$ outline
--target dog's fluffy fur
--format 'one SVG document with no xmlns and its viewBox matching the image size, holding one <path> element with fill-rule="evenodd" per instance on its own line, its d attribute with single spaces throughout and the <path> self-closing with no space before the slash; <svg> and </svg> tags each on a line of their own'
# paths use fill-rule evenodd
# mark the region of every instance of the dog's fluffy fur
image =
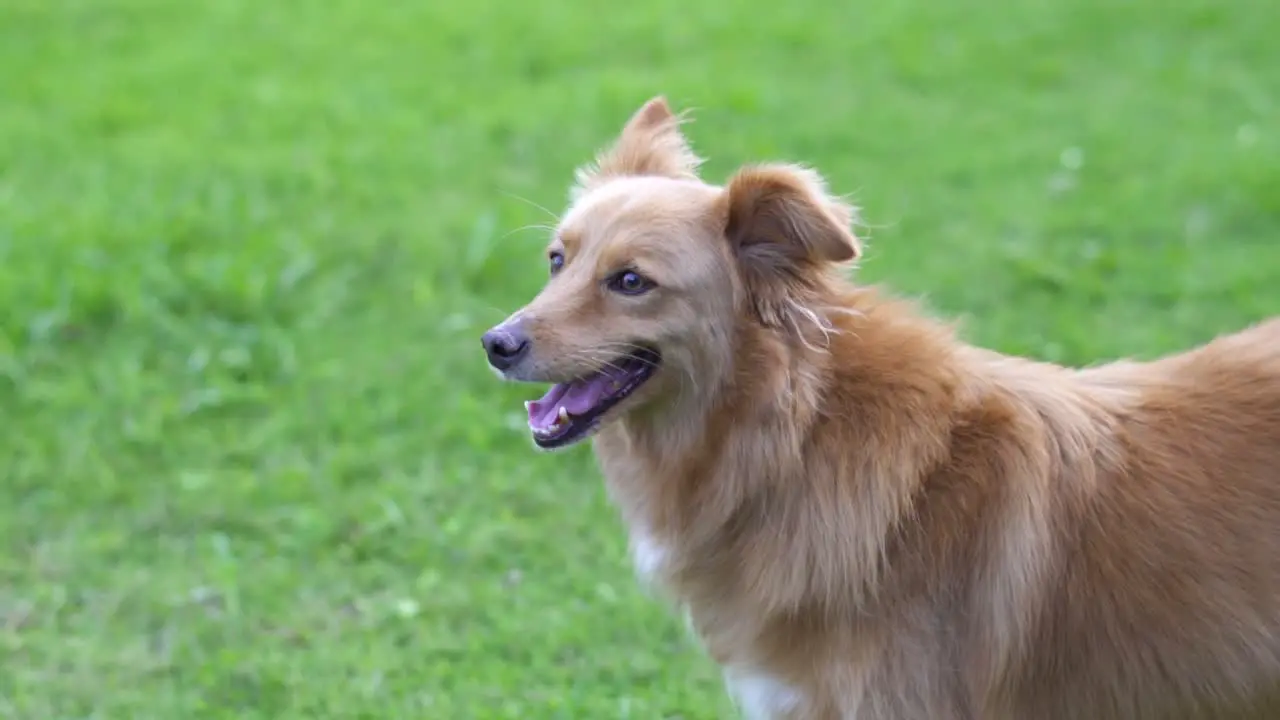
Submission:
<svg viewBox="0 0 1280 720">
<path fill-rule="evenodd" d="M 1280 319 L 1160 360 L 1074 369 L 997 354 L 967 345 L 910 304 L 845 281 L 843 268 L 860 253 L 852 208 L 830 195 L 815 172 L 786 164 L 746 166 L 721 187 L 700 181 L 695 158 L 665 100 L 656 97 L 635 113 L 611 148 L 582 170 L 552 244 L 565 268 L 517 315 L 531 342 L 530 355 L 505 375 L 525 381 L 562 381 L 599 368 L 618 349 L 643 344 L 662 352 L 659 371 L 601 421 L 592 441 L 611 497 L 622 511 L 639 570 L 681 608 L 749 718 L 949 720 L 1122 720 L 1280 717 Z M 657 285 L 639 296 L 611 294 L 601 280 L 622 266 L 637 269 Z"/>
</svg>

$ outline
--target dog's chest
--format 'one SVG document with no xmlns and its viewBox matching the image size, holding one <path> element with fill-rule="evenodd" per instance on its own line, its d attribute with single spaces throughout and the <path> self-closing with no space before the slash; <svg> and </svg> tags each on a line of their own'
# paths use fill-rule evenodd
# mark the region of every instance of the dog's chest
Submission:
<svg viewBox="0 0 1280 720">
<path fill-rule="evenodd" d="M 725 670 L 725 683 L 727 689 L 745 720 L 782 720 L 801 708 L 803 699 L 798 690 L 770 675 L 753 671 L 744 671 L 730 668 Z"/>
<path fill-rule="evenodd" d="M 652 534 L 642 529 L 635 529 L 630 534 L 630 551 L 633 564 L 637 573 L 643 581 L 651 583 L 656 581 L 669 562 L 670 550 L 664 542 Z"/>
</svg>

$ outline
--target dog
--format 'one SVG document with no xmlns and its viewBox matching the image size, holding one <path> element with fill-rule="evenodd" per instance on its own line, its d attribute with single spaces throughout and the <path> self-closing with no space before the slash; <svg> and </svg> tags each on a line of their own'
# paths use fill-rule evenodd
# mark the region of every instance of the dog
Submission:
<svg viewBox="0 0 1280 720">
<path fill-rule="evenodd" d="M 814 169 L 782 162 L 744 165 L 722 187 L 702 181 L 680 117 L 660 95 L 636 110 L 610 145 L 579 171 L 546 253 L 549 279 L 534 299 L 482 337 L 489 364 L 507 380 L 552 384 L 545 396 L 526 404 L 533 442 L 541 449 L 561 449 L 590 439 L 611 500 L 627 526 L 636 572 L 683 612 L 745 717 L 772 720 L 1177 720 L 1280 718 L 1280 319 L 1269 320 L 1162 359 L 1070 368 L 975 348 L 912 302 L 848 279 L 861 251 L 856 208 L 832 194 Z"/>
</svg>

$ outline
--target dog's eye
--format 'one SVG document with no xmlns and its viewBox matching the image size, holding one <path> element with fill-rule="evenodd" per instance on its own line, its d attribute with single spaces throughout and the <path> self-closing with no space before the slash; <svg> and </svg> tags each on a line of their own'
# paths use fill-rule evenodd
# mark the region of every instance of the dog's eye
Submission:
<svg viewBox="0 0 1280 720">
<path fill-rule="evenodd" d="M 610 288 L 623 294 L 636 295 L 646 292 L 654 286 L 653 282 L 633 271 L 624 271 L 613 275 L 609 282 Z"/>
<path fill-rule="evenodd" d="M 564 257 L 562 253 L 554 251 L 549 254 L 550 273 L 554 275 L 556 273 L 561 270 L 564 264 Z"/>
</svg>

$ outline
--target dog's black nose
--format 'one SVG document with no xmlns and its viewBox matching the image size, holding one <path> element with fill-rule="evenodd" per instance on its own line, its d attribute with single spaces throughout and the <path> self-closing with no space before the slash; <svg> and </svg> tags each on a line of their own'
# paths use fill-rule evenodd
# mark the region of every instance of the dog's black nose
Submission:
<svg viewBox="0 0 1280 720">
<path fill-rule="evenodd" d="M 508 327 L 500 326 L 486 332 L 482 338 L 482 343 L 486 351 L 489 363 L 498 370 L 506 370 L 517 363 L 528 353 L 530 346 L 530 341 L 518 327 Z"/>
</svg>

